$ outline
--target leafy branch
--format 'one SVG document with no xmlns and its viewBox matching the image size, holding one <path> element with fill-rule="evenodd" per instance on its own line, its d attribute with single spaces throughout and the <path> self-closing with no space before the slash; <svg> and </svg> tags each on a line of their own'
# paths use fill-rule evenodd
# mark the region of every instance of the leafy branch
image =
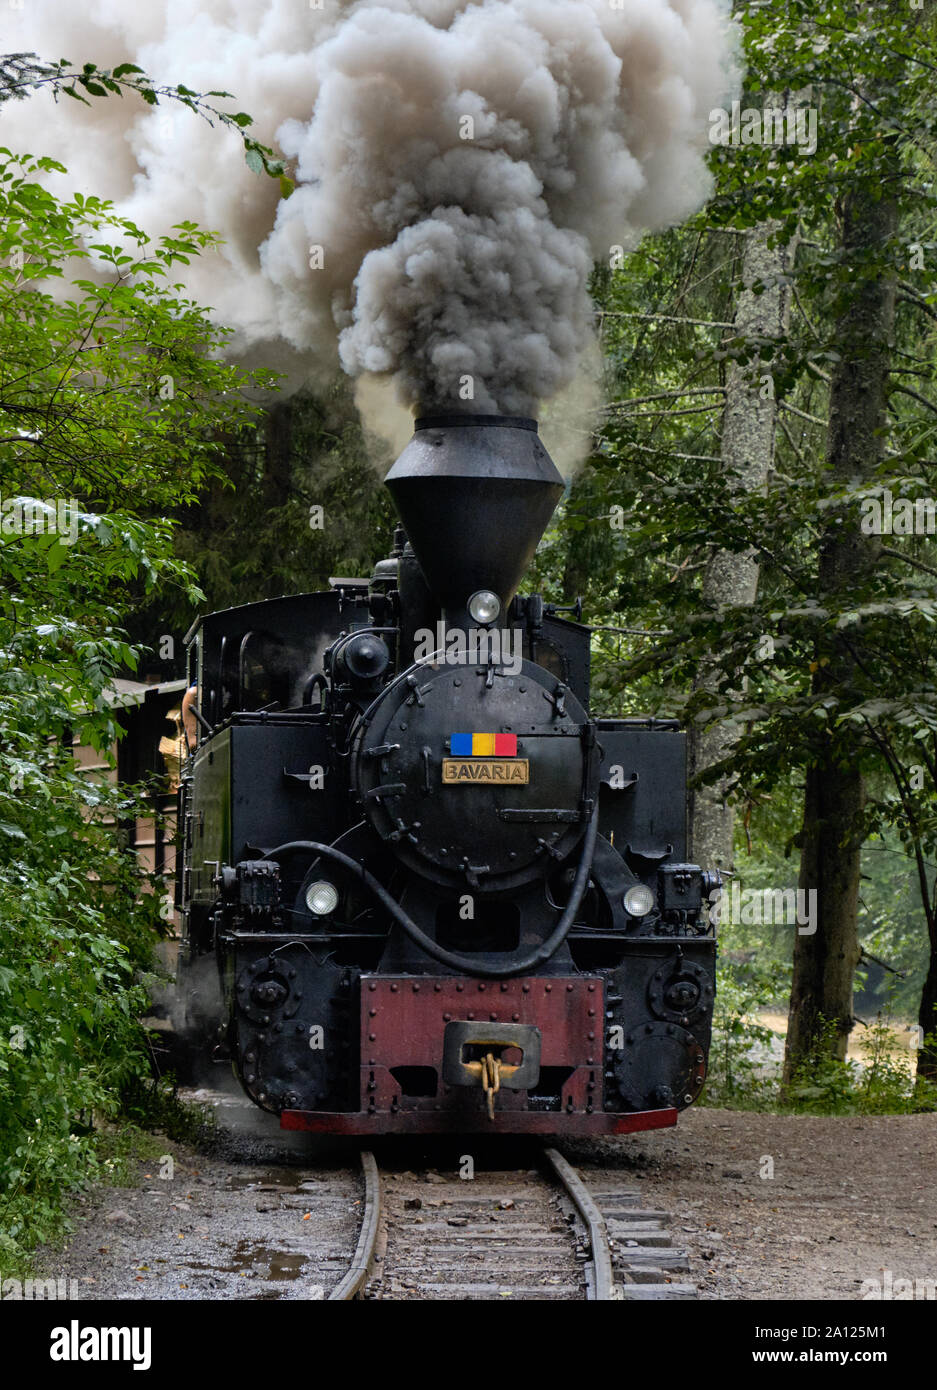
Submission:
<svg viewBox="0 0 937 1390">
<path fill-rule="evenodd" d="M 92 63 L 85 63 L 79 71 L 66 57 L 50 63 L 31 52 L 0 55 L 0 106 L 5 100 L 22 99 L 42 88 L 50 88 L 56 102 L 61 93 L 88 106 L 90 97 L 123 96 L 125 92 L 133 92 L 151 106 L 159 106 L 160 100 L 177 101 L 213 126 L 216 122 L 238 134 L 243 142 L 246 162 L 251 171 L 279 179 L 284 197 L 292 193 L 293 183 L 287 176 L 285 162 L 270 148 L 247 133 L 254 119 L 245 112 L 228 112 L 220 109 L 209 99 L 234 100 L 232 94 L 221 89 L 200 94 L 184 85 L 157 85 L 135 64 L 126 61 L 111 69 L 100 68 Z"/>
</svg>

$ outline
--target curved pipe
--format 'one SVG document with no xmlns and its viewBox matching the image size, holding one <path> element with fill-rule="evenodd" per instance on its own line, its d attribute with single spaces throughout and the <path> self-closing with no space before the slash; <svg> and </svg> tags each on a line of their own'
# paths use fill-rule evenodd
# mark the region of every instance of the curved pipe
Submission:
<svg viewBox="0 0 937 1390">
<path fill-rule="evenodd" d="M 598 834 L 598 803 L 587 826 L 582 852 L 568 902 L 559 921 L 550 936 L 537 947 L 522 956 L 502 965 L 484 965 L 470 957 L 451 952 L 440 946 L 418 927 L 377 879 L 357 861 L 328 845 L 309 841 L 293 841 L 285 843 L 265 855 L 265 859 L 276 860 L 278 856 L 294 850 L 309 851 L 334 861 L 353 874 L 373 893 L 401 928 L 420 949 L 437 961 L 462 973 L 493 979 L 506 978 L 533 970 L 547 961 L 564 942 L 572 926 L 588 884 Z"/>
</svg>

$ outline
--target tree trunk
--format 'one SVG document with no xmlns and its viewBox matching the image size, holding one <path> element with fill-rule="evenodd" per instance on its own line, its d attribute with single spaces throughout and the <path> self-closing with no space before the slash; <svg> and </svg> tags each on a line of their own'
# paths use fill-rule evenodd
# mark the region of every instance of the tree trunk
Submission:
<svg viewBox="0 0 937 1390">
<path fill-rule="evenodd" d="M 275 401 L 268 409 L 264 418 L 265 460 L 263 480 L 264 506 L 269 509 L 278 508 L 284 505 L 291 496 L 293 485 L 293 442 L 294 400 Z"/>
<path fill-rule="evenodd" d="M 772 383 L 763 381 L 770 371 L 770 360 L 744 366 L 732 361 L 727 374 L 725 411 L 723 416 L 721 454 L 724 463 L 738 474 L 738 486 L 748 492 L 764 490 L 773 460 L 776 423 L 776 404 Z M 779 340 L 787 331 L 790 293 L 782 278 L 789 272 L 794 256 L 794 243 L 771 246 L 769 240 L 779 224 L 767 221 L 746 233 L 742 264 L 742 282 L 735 313 L 735 335 L 752 346 Z M 711 785 L 691 788 L 689 810 L 693 859 L 705 868 L 733 869 L 734 810 L 727 797 L 728 778 Z M 717 610 L 754 603 L 760 571 L 755 550 L 742 552 L 717 551 L 710 560 L 703 575 L 702 598 L 705 607 Z M 738 735 L 730 727 L 714 725 L 707 729 L 690 728 L 688 754 L 690 779 L 730 756 Z M 718 666 L 716 662 L 700 671 L 696 688 L 715 688 Z M 752 289 L 759 283 L 768 287 L 758 295 Z"/>
<path fill-rule="evenodd" d="M 918 1021 L 923 1034 L 924 1041 L 918 1051 L 916 1073 L 918 1079 L 937 1083 L 937 922 L 932 915 L 929 927 L 930 950 L 929 965 L 922 992 Z"/>
<path fill-rule="evenodd" d="M 859 959 L 857 920 L 864 782 L 858 763 L 857 736 L 834 728 L 822 736 L 814 760 L 807 770 L 801 848 L 800 888 L 814 893 L 816 932 L 797 936 L 784 1069 L 785 1082 L 821 1041 L 824 1019 L 832 1029 L 824 1044 L 835 1058 L 844 1059 L 853 1022 L 853 975 Z M 833 373 L 830 392 L 827 462 L 832 482 L 846 488 L 870 480 L 883 455 L 887 401 L 887 377 L 895 308 L 895 277 L 869 265 L 897 230 L 897 204 L 879 187 L 873 190 L 860 184 L 843 199 L 842 244 L 856 284 L 837 326 L 837 347 L 841 355 Z M 832 611 L 874 571 L 881 541 L 860 533 L 857 507 L 834 512 L 821 545 L 818 579 L 818 602 L 829 601 Z M 817 643 L 813 691 L 818 697 L 850 688 L 856 660 L 843 633 L 827 631 Z"/>
</svg>

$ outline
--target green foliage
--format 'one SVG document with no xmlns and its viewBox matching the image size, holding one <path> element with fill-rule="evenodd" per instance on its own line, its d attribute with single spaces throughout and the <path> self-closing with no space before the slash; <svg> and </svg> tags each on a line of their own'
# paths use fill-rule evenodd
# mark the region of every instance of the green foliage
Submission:
<svg viewBox="0 0 937 1390">
<path fill-rule="evenodd" d="M 937 1087 L 922 1079 L 914 1080 L 906 1055 L 902 1055 L 888 1014 L 881 1014 L 863 1037 L 863 1063 L 836 1060 L 830 1055 L 837 1028 L 828 1021 L 821 1030 L 811 1052 L 796 1070 L 782 1096 L 783 1106 L 798 1113 L 874 1115 L 937 1110 Z"/>
<path fill-rule="evenodd" d="M 873 498 L 933 496 L 936 322 L 933 281 L 936 18 L 891 4 L 763 0 L 736 8 L 743 28 L 747 74 L 742 106 L 810 106 L 818 112 L 818 148 L 811 156 L 795 145 L 715 146 L 711 160 L 716 194 L 703 213 L 684 227 L 647 237 L 621 270 L 597 267 L 592 287 L 605 351 L 606 401 L 602 431 L 538 557 L 539 572 L 565 575 L 564 601 L 583 592 L 587 621 L 628 631 L 595 635 L 594 702 L 607 710 L 675 715 L 688 724 L 725 726 L 735 737 L 728 763 L 710 768 L 705 781 L 730 777 L 733 797 L 752 838 L 740 858 L 744 878 L 776 888 L 795 880 L 801 833 L 804 770 L 832 747 L 868 777 L 860 931 L 868 949 L 906 972 L 900 1007 L 911 1014 L 928 957 L 937 947 L 934 883 L 937 858 L 937 696 L 934 686 L 937 546 L 935 534 L 866 535 L 859 524 Z M 888 360 L 888 420 L 882 460 L 871 480 L 834 478 L 827 457 L 831 381 L 854 344 L 844 341 L 843 316 L 871 284 L 896 284 L 896 323 Z M 768 379 L 778 408 L 774 466 L 765 491 L 746 492 L 722 457 L 723 393 L 732 363 L 744 369 L 755 391 Z M 789 327 L 779 342 L 748 339 L 734 325 L 745 238 L 753 227 L 769 227 L 771 243 L 794 244 Z M 702 599 L 702 580 L 715 552 L 756 556 L 760 571 L 755 603 L 714 609 Z M 897 230 L 861 246 L 843 243 L 843 205 L 860 192 L 873 208 L 886 192 L 896 203 Z M 846 532 L 870 561 L 855 582 L 832 594 L 823 574 L 830 546 Z M 789 959 L 790 941 L 762 933 L 757 945 L 779 966 Z"/>
<path fill-rule="evenodd" d="M 254 417 L 241 392 L 255 381 L 219 359 L 225 339 L 174 281 L 176 268 L 209 244 L 210 237 L 188 224 L 156 243 L 98 199 L 55 200 L 33 180 L 52 163 L 0 152 L 0 743 L 0 1258 L 10 1265 L 62 1229 L 64 1194 L 101 1173 L 100 1129 L 148 1070 L 148 1042 L 138 1020 L 148 1001 L 139 982 L 163 926 L 157 911 L 159 885 L 147 881 L 120 828 L 137 813 L 137 798 L 105 776 L 76 769 L 72 738 L 107 758 L 120 727 L 106 692 L 137 659 L 121 623 L 134 586 L 195 592 L 192 574 L 172 553 L 172 526 L 152 516 L 188 500 L 216 472 L 219 431 L 236 432 Z M 175 390 L 159 390 L 169 374 Z"/>
<path fill-rule="evenodd" d="M 757 1012 L 774 1003 L 789 974 L 781 969 L 767 967 L 743 952 L 736 952 L 733 957 L 720 957 L 708 1075 L 702 1103 L 730 1108 L 765 1110 L 774 1108 L 777 1097 L 777 1058 L 778 1034 L 757 1020 Z"/>
<path fill-rule="evenodd" d="M 389 552 L 396 516 L 381 478 L 391 460 L 381 442 L 364 435 L 347 381 L 336 381 L 316 393 L 301 391 L 267 409 L 261 423 L 223 439 L 218 473 L 193 501 L 173 511 L 175 553 L 198 573 L 201 592 L 197 600 L 185 592 L 141 594 L 127 623 L 135 640 L 150 649 L 143 660 L 146 671 L 164 678 L 180 673 L 181 637 L 199 612 L 216 611 L 281 595 L 328 588 L 329 576 L 369 575 L 376 560 Z M 159 633 L 177 634 L 174 659 L 159 660 L 158 638 Z"/>
<path fill-rule="evenodd" d="M 121 1091 L 121 1106 L 123 1118 L 143 1131 L 156 1131 L 177 1142 L 204 1143 L 214 1135 L 214 1114 L 180 1099 L 176 1077 L 171 1074 L 144 1077 L 135 1072 Z"/>
<path fill-rule="evenodd" d="M 862 1060 L 839 1061 L 831 1055 L 836 1036 L 836 1025 L 824 1022 L 808 1055 L 804 1058 L 785 1087 L 780 1074 L 782 1039 L 759 1019 L 759 1011 L 771 1008 L 788 972 L 737 955 L 721 961 L 708 1076 L 702 1103 L 734 1109 L 776 1111 L 806 1114 L 870 1115 L 912 1113 L 937 1110 L 937 1086 L 913 1075 L 907 1051 L 899 1044 L 892 1015 L 883 1011 L 862 1035 Z"/>
<path fill-rule="evenodd" d="M 218 109 L 209 98 L 233 100 L 231 93 L 220 90 L 198 93 L 184 86 L 157 85 L 135 64 L 124 62 L 109 70 L 87 61 L 79 70 L 66 58 L 46 63 L 34 53 L 0 54 L 0 100 L 23 99 L 42 89 L 51 91 L 55 100 L 62 94 L 88 106 L 88 97 L 122 96 L 127 92 L 139 95 L 149 106 L 158 106 L 161 100 L 178 102 L 203 119 L 235 131 L 244 144 L 246 162 L 254 173 L 264 172 L 280 181 L 283 196 L 288 198 L 293 188 L 292 181 L 285 175 L 285 166 L 272 150 L 246 133 L 254 119 L 245 112 L 229 112 Z"/>
</svg>

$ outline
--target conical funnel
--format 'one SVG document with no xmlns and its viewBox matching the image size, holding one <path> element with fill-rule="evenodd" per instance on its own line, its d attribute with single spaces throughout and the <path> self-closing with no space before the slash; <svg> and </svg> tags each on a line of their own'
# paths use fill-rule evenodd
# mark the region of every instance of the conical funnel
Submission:
<svg viewBox="0 0 937 1390">
<path fill-rule="evenodd" d="M 429 586 L 442 608 L 453 614 L 464 613 L 469 597 L 478 590 L 491 589 L 505 608 L 510 603 L 564 489 L 562 477 L 539 439 L 535 420 L 497 416 L 447 415 L 417 419 L 414 434 L 385 479 Z"/>
</svg>

